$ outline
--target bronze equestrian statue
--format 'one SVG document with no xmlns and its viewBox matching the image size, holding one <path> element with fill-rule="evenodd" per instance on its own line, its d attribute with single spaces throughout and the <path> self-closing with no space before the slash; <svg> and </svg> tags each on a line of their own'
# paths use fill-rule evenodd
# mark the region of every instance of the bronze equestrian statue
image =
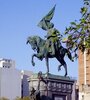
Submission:
<svg viewBox="0 0 90 100">
<path fill-rule="evenodd" d="M 47 40 L 45 40 L 41 38 L 38 36 L 32 36 L 34 37 L 28 37 L 27 42 L 28 43 L 29 43 L 34 51 L 35 49 L 37 53 L 32 55 L 32 61 L 31 61 L 33 66 L 35 66 L 34 59 L 34 57 L 36 57 L 40 60 L 42 61 L 44 57 L 46 61 L 47 71 L 48 74 L 49 72 L 49 58 L 56 58 L 60 63 L 59 67 L 58 65 L 58 70 L 60 70 L 60 68 L 62 65 L 65 69 L 65 76 L 67 76 L 67 65 L 65 61 L 64 62 L 64 57 L 66 53 L 68 57 L 72 62 L 73 60 L 73 59 L 71 55 L 70 51 L 62 46 L 58 47 L 58 48 L 57 50 L 55 46 L 54 48 L 55 50 L 55 54 L 52 54 L 51 49 L 51 47 L 47 47 Z M 61 43 L 60 44 L 61 46 Z"/>
<path fill-rule="evenodd" d="M 59 31 L 55 28 L 54 29 L 54 24 L 50 22 L 53 17 L 56 5 L 55 5 L 45 17 L 39 22 L 38 26 L 44 30 L 47 31 L 47 35 L 44 37 L 47 39 L 42 39 L 42 38 L 38 36 L 28 37 L 27 41 L 27 45 L 29 43 L 34 51 L 35 50 L 36 50 L 36 54 L 33 54 L 32 57 L 32 61 L 31 61 L 33 66 L 35 66 L 34 59 L 34 57 L 36 57 L 40 60 L 42 61 L 44 57 L 46 61 L 47 71 L 48 74 L 49 72 L 49 58 L 56 58 L 60 63 L 60 65 L 58 67 L 58 71 L 59 71 L 61 66 L 63 66 L 65 69 L 65 75 L 63 76 L 67 76 L 67 65 L 64 59 L 66 53 L 68 57 L 71 61 L 73 61 L 73 57 L 71 55 L 70 51 L 62 46 L 61 42 L 62 38 L 62 36 Z"/>
</svg>

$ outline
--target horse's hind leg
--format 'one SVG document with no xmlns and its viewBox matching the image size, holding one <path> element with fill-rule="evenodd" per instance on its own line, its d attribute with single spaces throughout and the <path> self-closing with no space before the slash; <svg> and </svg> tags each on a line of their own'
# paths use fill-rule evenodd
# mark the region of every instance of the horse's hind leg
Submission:
<svg viewBox="0 0 90 100">
<path fill-rule="evenodd" d="M 47 75 L 49 72 L 49 66 L 48 57 L 45 57 L 47 69 Z"/>
<path fill-rule="evenodd" d="M 63 58 L 61 64 L 62 64 L 65 70 L 65 75 L 64 75 L 66 78 L 67 74 L 67 65 L 65 61 L 64 60 Z"/>
<path fill-rule="evenodd" d="M 67 74 L 67 67 L 66 63 L 63 65 L 65 69 L 65 75 L 64 75 L 66 78 Z"/>
<path fill-rule="evenodd" d="M 57 59 L 61 64 L 60 66 L 59 64 L 58 70 L 60 70 L 60 67 L 63 66 L 65 70 L 65 75 L 64 75 L 66 78 L 67 74 L 67 65 L 63 58 L 62 59 L 58 57 Z"/>
<path fill-rule="evenodd" d="M 60 71 L 61 70 L 61 66 L 63 65 L 59 65 L 58 67 L 58 71 Z"/>
</svg>

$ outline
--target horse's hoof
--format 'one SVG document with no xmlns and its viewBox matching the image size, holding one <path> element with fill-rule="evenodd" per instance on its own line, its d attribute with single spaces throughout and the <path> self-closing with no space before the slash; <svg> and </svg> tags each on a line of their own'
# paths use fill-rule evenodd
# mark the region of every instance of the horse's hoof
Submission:
<svg viewBox="0 0 90 100">
<path fill-rule="evenodd" d="M 63 75 L 66 77 L 67 75 L 68 74 Z"/>
<path fill-rule="evenodd" d="M 58 68 L 58 71 L 62 70 L 61 69 L 60 65 Z"/>
<path fill-rule="evenodd" d="M 73 58 L 71 61 L 74 62 Z"/>
<path fill-rule="evenodd" d="M 35 63 L 32 63 L 33 66 L 35 66 Z"/>
</svg>

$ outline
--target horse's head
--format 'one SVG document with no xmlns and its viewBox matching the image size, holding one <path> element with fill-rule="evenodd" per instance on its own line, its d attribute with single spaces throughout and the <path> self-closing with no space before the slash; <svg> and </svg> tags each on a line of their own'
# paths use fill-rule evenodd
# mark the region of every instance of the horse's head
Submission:
<svg viewBox="0 0 90 100">
<path fill-rule="evenodd" d="M 27 45 L 29 43 L 30 44 L 32 49 L 35 50 L 37 50 L 37 44 L 36 37 L 34 36 L 32 37 L 28 37 L 27 39 L 27 43 L 26 41 Z"/>
</svg>

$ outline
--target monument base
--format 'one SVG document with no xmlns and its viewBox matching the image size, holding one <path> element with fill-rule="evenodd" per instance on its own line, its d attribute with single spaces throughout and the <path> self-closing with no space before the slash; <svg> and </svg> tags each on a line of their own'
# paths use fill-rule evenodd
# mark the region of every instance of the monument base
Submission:
<svg viewBox="0 0 90 100">
<path fill-rule="evenodd" d="M 76 89 L 75 87 L 76 85 L 75 86 L 76 81 L 75 80 L 70 78 L 71 77 L 67 77 L 56 75 L 50 74 L 46 75 L 48 74 L 44 74 L 42 75 L 44 80 L 45 80 L 45 82 L 41 81 L 40 84 L 40 92 L 41 100 L 77 100 L 76 97 L 76 91 L 75 93 Z M 29 86 L 30 88 L 33 87 L 36 89 L 38 84 L 38 81 L 37 74 L 34 74 L 30 77 L 29 82 Z"/>
</svg>

